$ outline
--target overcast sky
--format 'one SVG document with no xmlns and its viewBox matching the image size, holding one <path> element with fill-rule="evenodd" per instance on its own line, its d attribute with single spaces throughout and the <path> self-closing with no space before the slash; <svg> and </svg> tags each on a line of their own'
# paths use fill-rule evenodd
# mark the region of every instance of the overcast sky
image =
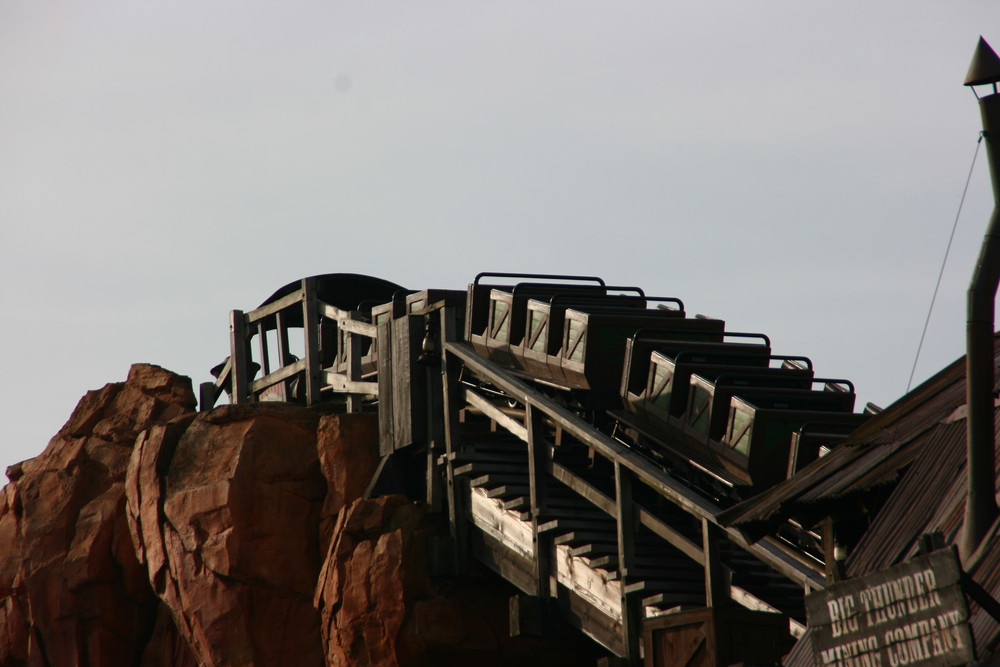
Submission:
<svg viewBox="0 0 1000 667">
<path fill-rule="evenodd" d="M 730 329 L 766 332 L 777 353 L 811 356 L 820 375 L 854 379 L 861 400 L 887 405 L 903 394 L 980 129 L 977 102 L 962 82 L 980 33 L 1000 47 L 1000 2 L 986 1 L 772 2 L 262 2 L 6 1 L 0 4 L 0 330 L 5 362 L 0 391 L 0 468 L 39 453 L 86 391 L 125 378 L 131 362 L 153 362 L 202 382 L 227 352 L 227 311 L 252 308 L 278 287 L 303 276 L 328 272 L 364 272 L 414 288 L 462 288 L 481 270 L 595 273 L 616 284 L 639 284 L 650 294 L 682 297 L 690 311 L 726 318 Z M 992 204 L 984 153 L 977 165 L 917 372 L 919 382 L 964 354 L 965 292 Z"/>
</svg>

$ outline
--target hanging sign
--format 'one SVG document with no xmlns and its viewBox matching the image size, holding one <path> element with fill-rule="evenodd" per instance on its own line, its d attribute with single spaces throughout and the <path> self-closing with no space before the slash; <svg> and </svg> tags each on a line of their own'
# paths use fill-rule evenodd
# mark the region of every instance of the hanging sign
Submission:
<svg viewBox="0 0 1000 667">
<path fill-rule="evenodd" d="M 888 569 L 834 584 L 805 598 L 808 621 L 817 665 L 837 667 L 889 667 L 912 666 L 943 667 L 968 663 L 974 660 L 974 647 L 968 625 L 968 611 L 960 583 L 961 569 L 953 549 L 943 549 L 910 560 Z"/>
</svg>

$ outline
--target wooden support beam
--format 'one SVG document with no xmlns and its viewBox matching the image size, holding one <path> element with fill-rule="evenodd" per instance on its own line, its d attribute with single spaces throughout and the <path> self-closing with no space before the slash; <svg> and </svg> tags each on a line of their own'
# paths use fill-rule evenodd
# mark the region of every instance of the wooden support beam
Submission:
<svg viewBox="0 0 1000 667">
<path fill-rule="evenodd" d="M 669 543 L 697 563 L 704 565 L 704 553 L 701 547 L 694 543 L 681 533 L 670 526 L 644 508 L 638 507 L 637 512 L 640 524 Z"/>
<path fill-rule="evenodd" d="M 555 479 L 561 482 L 588 501 L 614 518 L 616 514 L 615 501 L 562 465 L 549 460 L 545 464 Z"/>
<path fill-rule="evenodd" d="M 270 361 L 268 352 L 265 327 L 263 321 L 259 321 L 252 325 L 258 338 L 258 350 L 261 361 L 261 372 L 264 377 L 270 373 Z"/>
<path fill-rule="evenodd" d="M 279 364 L 283 367 L 288 366 L 294 361 L 290 352 L 286 320 L 284 311 L 275 314 L 276 324 L 276 332 Z M 287 380 L 282 383 L 282 390 L 281 395 L 283 400 L 288 401 L 291 397 L 290 384 Z"/>
<path fill-rule="evenodd" d="M 443 307 L 438 310 L 428 314 L 428 318 L 438 318 L 436 327 L 433 323 L 429 325 L 436 334 L 434 341 L 437 349 L 437 354 L 426 363 L 425 372 L 427 387 L 427 422 L 426 479 L 425 483 L 426 501 L 432 512 L 441 513 L 444 508 L 444 481 L 437 463 L 438 457 L 445 453 L 444 433 L 445 425 L 445 414 L 442 399 L 442 376 L 440 370 L 442 330 L 445 322 L 455 318 L 454 307 Z"/>
<path fill-rule="evenodd" d="M 311 278 L 302 280 L 302 291 L 304 295 L 302 302 L 305 370 L 304 375 L 306 404 L 311 405 L 316 404 L 320 398 L 320 380 L 321 366 L 319 356 L 319 322 L 317 304 L 315 280 Z"/>
<path fill-rule="evenodd" d="M 202 382 L 199 386 L 199 405 L 198 407 L 200 411 L 206 411 L 213 408 L 217 399 L 219 390 L 215 382 Z"/>
<path fill-rule="evenodd" d="M 623 644 L 625 648 L 625 658 L 638 665 L 641 639 L 641 610 L 638 595 L 626 592 L 628 585 L 634 581 L 633 577 L 635 558 L 635 534 L 637 527 L 635 507 L 633 495 L 633 473 L 615 460 L 614 469 L 616 495 L 615 502 L 618 551 L 618 568 L 621 575 L 621 601 Z"/>
<path fill-rule="evenodd" d="M 323 317 L 337 321 L 338 327 L 344 331 L 351 333 L 365 336 L 374 339 L 377 334 L 377 328 L 374 324 L 355 319 L 352 313 L 348 311 L 334 307 L 321 301 L 317 301 L 317 312 Z"/>
<path fill-rule="evenodd" d="M 550 595 L 551 545 L 549 536 L 539 534 L 539 520 L 546 508 L 546 463 L 549 459 L 548 445 L 544 438 L 544 415 L 540 411 L 529 406 L 526 412 L 528 455 L 529 495 L 533 544 L 535 556 L 535 576 L 537 583 L 536 595 L 540 602 L 541 609 L 540 616 L 544 616 L 544 608 Z"/>
<path fill-rule="evenodd" d="M 351 381 L 347 375 L 329 369 L 325 369 L 321 372 L 322 386 L 337 392 L 346 393 L 351 393 L 359 395 L 370 395 L 374 396 L 378 394 L 378 382 L 358 381 Z"/>
<path fill-rule="evenodd" d="M 702 537 L 704 556 L 703 564 L 704 566 L 706 607 L 725 606 L 730 600 L 727 579 L 720 557 L 719 542 L 722 531 L 717 525 L 706 519 L 702 519 Z"/>
<path fill-rule="evenodd" d="M 304 299 L 304 293 L 302 288 L 273 302 L 246 313 L 247 322 L 257 322 L 297 304 Z"/>
<path fill-rule="evenodd" d="M 258 392 L 263 390 L 270 386 L 277 384 L 295 376 L 297 373 L 302 372 L 305 368 L 305 360 L 299 360 L 259 379 L 254 381 L 250 385 L 251 392 Z"/>
<path fill-rule="evenodd" d="M 362 347 L 356 335 L 351 333 L 345 329 L 342 329 L 346 347 L 346 360 L 347 364 L 346 373 L 349 383 L 357 383 L 361 381 L 361 353 Z M 347 398 L 347 412 L 360 412 L 362 405 L 361 398 L 358 394 L 351 392 Z M 375 390 L 367 393 L 377 394 L 377 383 L 370 383 L 376 385 Z"/>
<path fill-rule="evenodd" d="M 465 394 L 466 402 L 479 410 L 488 417 L 520 439 L 526 442 L 528 441 L 528 430 L 523 423 L 519 422 L 505 413 L 478 393 L 471 389 L 466 389 Z"/>
<path fill-rule="evenodd" d="M 461 387 L 459 381 L 460 364 L 458 360 L 442 351 L 442 393 L 444 416 L 445 464 L 445 479 L 449 521 L 455 554 L 455 567 L 458 574 L 464 573 L 467 567 L 468 549 L 467 489 L 464 481 L 455 477 L 454 470 L 454 460 L 462 448 L 459 413 L 464 402 L 461 396 Z M 455 335 L 455 328 L 453 322 L 443 323 L 442 340 L 452 340 Z"/>
<path fill-rule="evenodd" d="M 248 366 L 249 358 L 247 347 L 246 324 L 244 313 L 238 309 L 230 312 L 230 349 L 231 371 L 231 402 L 236 405 L 249 401 L 248 390 L 248 384 L 249 370 Z"/>
</svg>

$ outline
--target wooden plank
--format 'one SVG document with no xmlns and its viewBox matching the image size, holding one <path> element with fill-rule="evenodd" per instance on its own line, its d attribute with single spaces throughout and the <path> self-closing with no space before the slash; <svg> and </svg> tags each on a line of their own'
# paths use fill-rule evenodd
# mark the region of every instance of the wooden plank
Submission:
<svg viewBox="0 0 1000 667">
<path fill-rule="evenodd" d="M 526 412 L 529 487 L 529 507 L 531 514 L 532 537 L 535 555 L 534 572 L 538 585 L 535 595 L 544 601 L 551 595 L 548 586 L 551 569 L 550 545 L 548 537 L 539 533 L 539 519 L 546 508 L 546 462 L 550 459 L 548 443 L 544 439 L 544 414 L 528 405 Z M 540 614 L 544 616 L 544 608 Z"/>
<path fill-rule="evenodd" d="M 638 506 L 637 511 L 640 524 L 644 526 L 699 564 L 704 565 L 704 553 L 702 549 L 680 532 L 674 529 L 644 508 Z"/>
<path fill-rule="evenodd" d="M 369 338 L 375 338 L 377 334 L 376 325 L 355 319 L 353 313 L 335 307 L 318 300 L 317 305 L 317 312 L 323 317 L 337 321 L 339 328 L 349 333 L 365 336 Z"/>
<path fill-rule="evenodd" d="M 346 339 L 346 350 L 347 366 L 346 373 L 349 387 L 357 386 L 357 383 L 361 381 L 361 345 L 355 334 L 348 332 L 344 335 Z M 347 399 L 347 412 L 360 412 L 362 405 L 360 397 L 354 389 L 349 388 L 345 390 L 352 392 Z M 374 389 L 365 393 L 373 395 L 377 394 L 377 381 L 366 384 L 375 384 Z"/>
<path fill-rule="evenodd" d="M 378 411 L 380 430 L 380 439 L 379 443 L 380 455 L 384 457 L 392 454 L 395 449 L 393 390 L 395 379 L 393 375 L 392 354 L 392 320 L 387 320 L 377 326 L 378 366 Z"/>
<path fill-rule="evenodd" d="M 585 499 L 612 517 L 616 516 L 615 501 L 565 467 L 548 459 L 546 466 L 555 479 L 561 482 Z"/>
<path fill-rule="evenodd" d="M 249 356 L 246 343 L 246 318 L 241 310 L 233 310 L 230 314 L 230 359 L 232 363 L 231 368 L 231 403 L 236 404 L 244 403 L 249 400 L 248 391 L 248 368 Z"/>
<path fill-rule="evenodd" d="M 305 360 L 299 360 L 259 379 L 251 383 L 250 388 L 252 392 L 258 392 L 273 385 L 293 377 L 297 374 L 305 370 Z"/>
<path fill-rule="evenodd" d="M 371 395 L 373 396 L 378 395 L 379 386 L 379 382 L 359 381 L 352 381 L 346 375 L 330 370 L 323 370 L 321 373 L 323 387 L 327 387 L 337 392 L 348 392 L 356 394 Z"/>
<path fill-rule="evenodd" d="M 440 468 L 435 461 L 444 453 L 444 410 L 442 400 L 442 387 L 441 374 L 437 370 L 440 360 L 440 354 L 436 354 L 430 362 L 426 373 L 427 379 L 427 435 L 428 439 L 425 474 L 426 501 L 432 512 L 443 513 L 444 507 L 444 486 Z M 441 320 L 449 318 L 454 319 L 454 310 L 450 308 L 442 308 L 438 314 L 428 316 L 440 318 L 433 332 L 437 334 L 434 341 L 436 347 L 440 345 Z"/>
<path fill-rule="evenodd" d="M 468 404 L 476 408 L 488 417 L 520 439 L 526 442 L 528 439 L 528 430 L 523 423 L 519 423 L 479 394 L 470 388 L 465 388 L 465 399 Z"/>
<path fill-rule="evenodd" d="M 625 655 L 625 647 L 623 643 L 619 619 L 608 615 L 579 594 L 564 586 L 558 586 L 558 604 L 564 618 L 572 625 L 599 643 L 615 655 L 621 656 Z"/>
<path fill-rule="evenodd" d="M 278 352 L 278 359 L 282 367 L 290 365 L 296 361 L 290 351 L 285 311 L 275 314 L 276 326 L 276 333 Z M 287 381 L 283 384 L 282 391 L 282 398 L 287 401 L 291 399 L 291 389 Z"/>
<path fill-rule="evenodd" d="M 206 411 L 213 408 L 218 398 L 219 390 L 215 382 L 202 382 L 199 386 L 199 403 L 198 407 L 199 411 Z"/>
<path fill-rule="evenodd" d="M 623 657 L 635 662 L 640 658 L 639 649 L 641 638 L 641 611 L 638 597 L 628 590 L 628 584 L 632 583 L 630 573 L 634 568 L 635 551 L 636 515 L 632 489 L 633 481 L 632 473 L 619 462 L 614 462 L 616 522 L 619 570 L 622 582 L 621 591 L 622 634 L 625 651 Z"/>
<path fill-rule="evenodd" d="M 469 546 L 476 559 L 503 577 L 509 582 L 528 595 L 532 595 L 537 586 L 532 573 L 532 564 L 530 559 L 507 547 L 495 538 L 477 529 L 471 532 Z"/>
<path fill-rule="evenodd" d="M 246 313 L 247 322 L 256 322 L 266 318 L 301 302 L 305 297 L 302 288 L 273 302 Z"/>
<path fill-rule="evenodd" d="M 270 361 L 268 353 L 267 343 L 265 330 L 262 322 L 257 322 L 253 327 L 258 338 L 258 349 L 261 360 L 261 371 L 263 376 L 270 374 Z"/>
<path fill-rule="evenodd" d="M 215 382 L 216 387 L 221 388 L 231 379 L 228 377 L 232 370 L 232 355 L 226 359 Z"/>
<path fill-rule="evenodd" d="M 444 422 L 445 460 L 445 480 L 449 523 L 454 549 L 457 574 L 463 574 L 467 568 L 468 550 L 468 534 L 466 502 L 467 490 L 458 487 L 463 483 L 454 476 L 454 459 L 462 452 L 460 410 L 464 404 L 461 394 L 459 379 L 460 366 L 458 359 L 442 353 L 441 363 L 442 385 L 442 399 Z M 446 346 L 457 337 L 453 320 L 442 319 L 441 341 Z M 524 591 L 530 594 L 533 586 Z"/>
<path fill-rule="evenodd" d="M 302 290 L 304 294 L 302 301 L 305 369 L 304 373 L 305 389 L 305 397 L 307 405 L 314 405 L 320 400 L 321 372 L 319 353 L 318 318 L 315 279 L 309 278 L 302 281 L 303 285 Z"/>
<path fill-rule="evenodd" d="M 416 443 L 423 443 L 427 435 L 427 391 L 426 366 L 417 362 L 424 333 L 424 323 L 421 317 L 403 316 L 393 320 L 391 343 L 392 347 L 393 381 L 392 385 L 393 397 L 394 447 L 398 449 Z"/>
<path fill-rule="evenodd" d="M 705 607 L 712 607 L 724 606 L 730 598 L 727 584 L 725 580 L 723 568 L 720 557 L 719 544 L 721 530 L 714 524 L 706 519 L 702 519 L 702 538 L 704 557 L 703 561 L 704 573 Z"/>
</svg>

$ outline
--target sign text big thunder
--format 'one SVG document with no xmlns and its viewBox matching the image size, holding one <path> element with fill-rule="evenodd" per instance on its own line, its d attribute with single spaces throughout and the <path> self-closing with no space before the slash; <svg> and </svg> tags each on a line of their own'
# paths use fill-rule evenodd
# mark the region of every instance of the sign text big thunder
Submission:
<svg viewBox="0 0 1000 667">
<path fill-rule="evenodd" d="M 967 624 L 968 612 L 960 586 L 960 567 L 953 551 L 948 549 L 918 557 L 897 566 L 862 577 L 838 583 L 806 597 L 806 606 L 817 665 L 841 667 L 895 667 L 915 665 L 939 666 L 960 665 L 974 660 L 973 642 Z"/>
</svg>

